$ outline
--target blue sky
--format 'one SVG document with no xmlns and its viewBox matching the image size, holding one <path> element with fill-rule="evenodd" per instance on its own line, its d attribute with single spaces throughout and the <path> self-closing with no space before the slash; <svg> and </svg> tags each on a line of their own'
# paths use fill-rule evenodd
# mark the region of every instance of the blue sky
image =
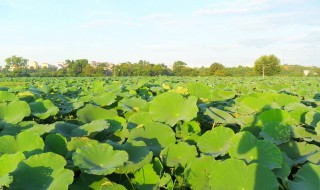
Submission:
<svg viewBox="0 0 320 190">
<path fill-rule="evenodd" d="M 266 54 L 274 54 L 280 58 L 283 63 L 316 66 L 320 66 L 320 0 L 314 0 L 182 0 L 67 0 L 0 0 L 0 63 L 4 63 L 4 59 L 12 55 L 16 55 L 40 62 L 45 62 L 53 64 L 69 59 L 87 58 L 92 61 L 106 61 L 116 63 L 130 61 L 146 60 L 156 63 L 163 63 L 170 65 L 177 60 L 185 61 L 191 67 L 209 66 L 212 62 L 219 62 L 229 67 L 238 65 L 253 66 L 255 60 L 260 56 Z"/>
</svg>

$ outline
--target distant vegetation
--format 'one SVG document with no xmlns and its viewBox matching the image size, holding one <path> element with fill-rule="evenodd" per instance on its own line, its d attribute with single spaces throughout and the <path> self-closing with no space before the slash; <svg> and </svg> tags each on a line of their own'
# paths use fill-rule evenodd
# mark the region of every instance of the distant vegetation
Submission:
<svg viewBox="0 0 320 190">
<path fill-rule="evenodd" d="M 127 62 L 118 64 L 89 62 L 87 59 L 67 60 L 62 64 L 60 64 L 60 69 L 56 66 L 47 64 L 42 64 L 42 66 L 38 66 L 36 62 L 28 63 L 28 60 L 22 57 L 14 56 L 5 59 L 6 65 L 1 69 L 0 77 L 78 77 L 82 77 L 86 76 L 90 77 L 113 76 L 231 76 L 235 77 L 258 76 L 266 75 L 267 76 L 273 75 L 282 76 L 320 76 L 320 68 L 316 67 L 309 67 L 297 65 L 280 65 L 280 60 L 274 55 L 264 55 L 256 60 L 253 68 L 240 66 L 236 67 L 226 67 L 220 63 L 214 62 L 208 67 L 192 68 L 187 66 L 189 65 L 182 61 L 177 61 L 173 63 L 172 68 L 164 64 L 157 64 L 142 60 L 136 63 Z"/>
</svg>

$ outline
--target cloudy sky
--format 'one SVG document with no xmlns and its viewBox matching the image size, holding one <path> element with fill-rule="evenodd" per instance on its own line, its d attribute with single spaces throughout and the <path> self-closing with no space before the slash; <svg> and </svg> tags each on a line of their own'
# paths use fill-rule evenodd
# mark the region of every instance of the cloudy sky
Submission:
<svg viewBox="0 0 320 190">
<path fill-rule="evenodd" d="M 156 63 L 163 63 L 170 65 L 177 60 L 185 61 L 189 66 L 208 66 L 214 62 L 219 62 L 227 66 L 253 66 L 254 61 L 260 56 L 266 54 L 274 54 L 280 58 L 283 63 L 316 66 L 320 66 L 320 0 L 160 0 L 61 0 L 0 0 L 0 63 L 4 63 L 5 58 L 16 55 L 40 62 L 56 63 L 69 59 L 86 58 L 90 60 L 105 61 L 116 63 L 130 61 L 146 60 Z"/>
</svg>

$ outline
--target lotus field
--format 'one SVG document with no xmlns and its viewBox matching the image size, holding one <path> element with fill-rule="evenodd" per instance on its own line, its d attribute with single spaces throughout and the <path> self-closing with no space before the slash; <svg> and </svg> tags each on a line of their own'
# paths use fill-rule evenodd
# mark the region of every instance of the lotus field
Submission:
<svg viewBox="0 0 320 190">
<path fill-rule="evenodd" d="M 229 190 L 320 190 L 320 78 L 186 78 L 164 77 L 137 77 L 133 78 L 0 78 L 0 185 L 3 189 L 36 190 L 40 189 L 61 190 L 68 189 L 115 190 L 132 189 L 141 190 L 164 189 Z"/>
</svg>

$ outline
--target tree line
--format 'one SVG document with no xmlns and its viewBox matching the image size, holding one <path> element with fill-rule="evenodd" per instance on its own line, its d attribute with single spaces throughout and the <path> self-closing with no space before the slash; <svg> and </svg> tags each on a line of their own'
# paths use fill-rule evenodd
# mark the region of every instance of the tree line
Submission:
<svg viewBox="0 0 320 190">
<path fill-rule="evenodd" d="M 107 63 L 102 63 L 92 66 L 87 59 L 65 60 L 64 67 L 60 68 L 50 67 L 38 68 L 28 67 L 28 60 L 22 57 L 15 56 L 5 59 L 6 65 L 2 68 L 0 76 L 3 77 L 82 77 L 120 76 L 233 76 L 237 77 L 246 76 L 269 76 L 273 75 L 292 76 L 304 76 L 303 71 L 306 69 L 311 69 L 310 75 L 317 73 L 318 77 L 320 74 L 320 69 L 315 67 L 311 67 L 280 65 L 280 59 L 273 55 L 264 55 L 256 60 L 253 68 L 240 66 L 228 68 L 220 63 L 214 62 L 208 67 L 192 68 L 182 61 L 175 61 L 170 69 L 166 64 L 157 64 L 142 60 L 136 63 L 127 62 L 114 65 Z"/>
</svg>

